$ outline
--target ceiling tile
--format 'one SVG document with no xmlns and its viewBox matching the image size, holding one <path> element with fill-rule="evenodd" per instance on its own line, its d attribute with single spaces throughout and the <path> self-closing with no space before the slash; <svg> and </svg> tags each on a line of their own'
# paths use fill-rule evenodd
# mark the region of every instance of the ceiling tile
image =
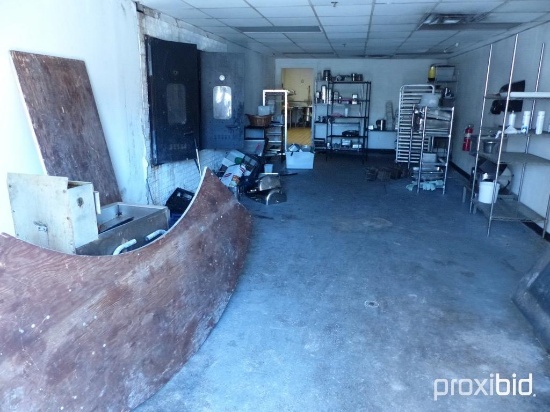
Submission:
<svg viewBox="0 0 550 412">
<path fill-rule="evenodd" d="M 348 39 L 350 40 L 344 42 L 340 39 L 332 38 L 333 39 L 329 39 L 329 41 L 332 45 L 337 46 L 343 46 L 345 43 L 346 47 L 353 47 L 359 45 L 364 45 L 366 42 L 366 38 L 364 39 Z"/>
<path fill-rule="evenodd" d="M 309 6 L 308 0 L 251 0 L 246 0 L 251 6 L 256 8 L 277 6 L 281 7 L 294 6 Z"/>
<path fill-rule="evenodd" d="M 410 36 L 411 33 L 409 31 L 405 32 L 383 31 L 385 32 L 372 32 L 372 30 L 369 34 L 369 38 L 374 39 L 404 39 Z"/>
<path fill-rule="evenodd" d="M 374 3 L 374 1 L 372 0 L 338 0 L 338 4 L 336 8 L 343 6 L 349 6 L 362 5 Z M 310 0 L 311 4 L 314 6 L 323 6 L 330 5 L 332 0 Z M 331 7 L 333 6 L 328 6 Z"/>
<path fill-rule="evenodd" d="M 480 1 L 475 3 L 470 2 L 468 3 L 448 3 L 437 5 L 434 10 L 435 13 L 439 13 L 468 14 L 473 13 L 473 14 L 489 12 L 499 6 L 503 2 L 499 1 Z"/>
<path fill-rule="evenodd" d="M 254 9 L 245 7 L 232 8 L 226 7 L 228 8 L 220 8 L 204 9 L 204 12 L 211 17 L 218 18 L 237 18 L 241 19 L 250 18 L 261 18 L 262 16 L 257 12 Z"/>
<path fill-rule="evenodd" d="M 511 23 L 509 22 L 525 23 L 538 20 L 539 18 L 544 17 L 547 13 L 511 13 L 507 12 L 505 13 L 492 13 L 483 20 L 483 22 L 492 23 Z"/>
<path fill-rule="evenodd" d="M 406 14 L 402 15 L 393 15 L 389 19 L 388 16 L 378 15 L 374 15 L 370 23 L 373 24 L 401 24 L 406 23 L 419 24 L 422 20 L 425 14 Z"/>
<path fill-rule="evenodd" d="M 389 24 L 385 25 L 376 25 L 374 24 L 370 26 L 370 30 L 373 32 L 396 31 L 414 31 L 418 26 L 419 25 L 411 24 L 397 24 L 393 25 Z"/>
<path fill-rule="evenodd" d="M 269 18 L 286 17 L 294 18 L 309 17 L 315 17 L 315 15 L 310 7 L 304 6 L 292 6 L 290 7 L 261 7 L 256 9 L 259 13 L 265 17 Z"/>
<path fill-rule="evenodd" d="M 350 33 L 342 32 L 336 32 L 332 33 L 327 33 L 327 37 L 330 39 L 346 39 L 346 38 L 351 40 L 357 37 Z M 365 33 L 364 38 L 366 38 L 366 34 Z"/>
<path fill-rule="evenodd" d="M 208 31 L 208 28 L 213 27 L 227 26 L 225 24 L 216 19 L 212 18 L 187 18 L 186 17 L 185 22 L 202 29 Z"/>
<path fill-rule="evenodd" d="M 507 2 L 494 11 L 498 12 L 550 12 L 550 1 L 546 0 L 512 0 Z"/>
<path fill-rule="evenodd" d="M 235 18 L 220 18 L 219 21 L 229 26 L 234 27 L 267 27 L 272 26 L 267 20 L 263 19 Z"/>
<path fill-rule="evenodd" d="M 286 36 L 294 40 L 307 41 L 312 43 L 313 44 L 317 42 L 321 42 L 326 41 L 326 38 L 325 33 L 320 32 L 322 33 L 286 33 Z"/>
<path fill-rule="evenodd" d="M 369 18 L 365 16 L 355 16 L 353 17 L 319 17 L 320 22 L 323 26 L 328 25 L 339 25 L 343 26 L 350 25 L 354 25 L 369 24 Z"/>
<path fill-rule="evenodd" d="M 372 7 L 371 5 L 363 5 L 346 6 L 342 6 L 338 5 L 337 7 L 327 6 L 316 6 L 314 7 L 316 14 L 320 17 L 343 17 L 366 16 L 370 16 Z"/>
<path fill-rule="evenodd" d="M 439 56 L 443 50 L 449 49 L 451 53 L 462 52 L 550 20 L 550 0 L 353 0 L 337 0 L 336 7 L 331 6 L 331 0 L 137 0 L 146 6 L 223 38 L 239 44 L 247 43 L 272 55 L 282 55 L 269 44 L 261 46 L 260 42 L 286 39 L 286 44 L 299 43 L 303 56 L 309 52 L 334 48 L 340 55 L 352 53 L 364 47 L 365 39 L 369 39 L 369 51 L 390 53 L 394 52 L 398 43 L 401 53 L 405 53 L 401 41 L 408 45 L 407 56 L 416 51 L 423 57 L 429 48 Z M 455 34 L 455 30 L 415 32 L 425 15 L 430 12 L 445 13 L 488 13 L 483 23 L 517 23 L 518 27 L 508 30 L 467 30 Z M 227 26 L 299 26 L 321 26 L 321 33 L 292 33 L 274 35 L 270 33 L 241 33 Z"/>
<path fill-rule="evenodd" d="M 194 7 L 202 9 L 214 8 L 229 7 L 241 7 L 245 8 L 248 7 L 247 3 L 243 0 L 186 0 L 182 3 L 186 3 Z M 181 0 L 176 0 L 179 2 Z"/>
<path fill-rule="evenodd" d="M 379 16 L 385 15 L 387 16 L 409 14 L 419 15 L 425 14 L 431 12 L 437 3 L 433 2 L 415 2 L 411 3 L 405 3 L 397 5 L 393 4 L 376 4 L 374 7 L 373 16 Z"/>
<path fill-rule="evenodd" d="M 369 25 L 359 25 L 337 26 L 324 26 L 325 31 L 326 33 L 345 32 L 349 35 L 353 36 L 354 35 L 362 35 L 367 33 Z"/>
</svg>

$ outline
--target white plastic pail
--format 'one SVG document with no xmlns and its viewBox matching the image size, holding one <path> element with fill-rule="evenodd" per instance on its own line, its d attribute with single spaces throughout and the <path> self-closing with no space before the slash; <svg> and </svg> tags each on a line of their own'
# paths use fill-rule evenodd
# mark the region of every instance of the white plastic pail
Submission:
<svg viewBox="0 0 550 412">
<path fill-rule="evenodd" d="M 483 203 L 490 204 L 492 203 L 494 182 L 488 181 L 481 181 L 479 184 L 479 194 L 478 198 L 479 202 Z M 500 189 L 500 183 L 496 183 L 497 189 L 497 196 Z"/>
</svg>

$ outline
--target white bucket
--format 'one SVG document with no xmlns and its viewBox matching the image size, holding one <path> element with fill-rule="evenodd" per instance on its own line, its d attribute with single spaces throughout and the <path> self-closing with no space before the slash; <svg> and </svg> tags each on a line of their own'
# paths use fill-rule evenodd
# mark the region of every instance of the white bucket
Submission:
<svg viewBox="0 0 550 412">
<path fill-rule="evenodd" d="M 493 195 L 494 182 L 488 181 L 481 181 L 479 184 L 479 190 L 478 201 L 482 203 L 490 204 L 492 203 Z M 497 196 L 500 189 L 500 183 L 496 183 L 497 187 Z"/>
<path fill-rule="evenodd" d="M 271 164 L 267 163 L 269 164 L 264 164 L 264 172 L 267 173 L 272 173 L 273 171 L 273 164 Z"/>
</svg>

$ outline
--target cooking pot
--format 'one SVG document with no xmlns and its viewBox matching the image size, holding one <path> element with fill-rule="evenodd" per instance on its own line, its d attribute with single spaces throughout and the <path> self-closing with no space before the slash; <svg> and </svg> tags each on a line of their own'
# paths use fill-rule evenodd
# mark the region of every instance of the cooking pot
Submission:
<svg viewBox="0 0 550 412">
<path fill-rule="evenodd" d="M 494 153 L 496 148 L 497 148 L 497 144 L 499 141 L 500 140 L 493 139 L 489 140 L 488 138 L 487 140 L 483 140 L 483 152 L 487 154 L 492 154 Z"/>
<path fill-rule="evenodd" d="M 386 129 L 386 120 L 384 119 L 380 119 L 376 121 L 376 125 L 377 129 L 382 131 Z"/>
</svg>

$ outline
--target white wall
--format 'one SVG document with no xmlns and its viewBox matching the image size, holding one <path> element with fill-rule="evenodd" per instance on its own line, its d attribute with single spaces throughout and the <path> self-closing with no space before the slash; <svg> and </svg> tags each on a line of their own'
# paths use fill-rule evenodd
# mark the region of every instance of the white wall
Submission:
<svg viewBox="0 0 550 412">
<path fill-rule="evenodd" d="M 18 88 L 18 83 L 8 50 L 17 50 L 77 59 L 85 61 L 91 82 L 119 187 L 124 198 L 132 202 L 145 202 L 145 150 L 140 119 L 141 111 L 141 84 L 138 42 L 138 30 L 133 3 L 129 1 L 95 0 L 74 1 L 70 0 L 45 0 L 29 2 L 6 0 L 2 2 L 2 13 L 0 17 L 0 94 L 2 101 L 0 124 L 0 232 L 14 233 L 6 185 L 6 172 L 41 173 L 37 151 L 33 138 L 32 130 L 26 116 L 26 109 Z"/>
<path fill-rule="evenodd" d="M 405 84 L 423 84 L 427 82 L 428 68 L 433 63 L 445 63 L 445 61 L 428 59 L 301 59 L 276 59 L 275 74 L 277 84 L 281 84 L 281 70 L 287 68 L 312 68 L 315 77 L 325 69 L 330 69 L 332 76 L 341 75 L 348 75 L 352 73 L 363 74 L 364 81 L 372 81 L 370 120 L 373 125 L 378 118 L 385 118 L 387 100 L 393 102 L 394 111 L 398 108 L 399 94 L 400 87 Z"/>
<path fill-rule="evenodd" d="M 475 125 L 474 134 L 478 134 L 489 51 L 489 47 L 484 47 L 453 59 L 449 62 L 456 66 L 460 74 L 456 104 L 456 115 L 452 161 L 460 168 L 469 174 L 474 164 L 474 157 L 461 150 L 464 129 L 469 122 Z M 524 32 L 519 35 L 513 81 L 526 80 L 526 91 L 534 91 L 540 54 L 543 43 L 550 44 L 550 23 Z M 528 165 L 526 171 L 524 185 L 522 191 L 522 201 L 541 215 L 545 215 L 550 191 L 550 167 Z M 488 93 L 497 93 L 502 86 L 508 83 L 515 39 L 511 37 L 498 42 L 493 45 Z M 532 137 L 529 152 L 550 160 L 550 134 Z M 543 62 L 539 91 L 550 92 L 550 59 L 549 50 L 546 50 Z M 503 115 L 493 115 L 489 111 L 492 100 L 488 100 L 484 116 L 484 125 L 497 127 L 503 124 Z M 524 143 L 522 136 L 511 136 L 507 142 L 507 151 L 523 151 Z M 537 102 L 535 111 L 546 110 L 545 131 L 550 121 L 550 100 Z M 517 192 L 521 167 L 516 165 L 511 168 L 515 176 L 513 190 Z M 523 105 L 523 110 L 531 110 L 532 101 L 526 100 Z M 521 125 L 522 115 L 518 113 L 516 125 L 518 129 Z"/>
<path fill-rule="evenodd" d="M 27 119 L 26 108 L 19 93 L 17 78 L 13 69 L 9 49 L 83 60 L 86 64 L 117 181 L 124 201 L 134 203 L 164 203 L 171 192 L 178 186 L 194 190 L 198 181 L 198 173 L 193 161 L 179 162 L 156 168 L 149 167 L 149 135 L 147 94 L 144 81 L 143 53 L 141 24 L 144 32 L 166 39 L 198 44 L 200 50 L 242 52 L 249 81 L 245 85 L 245 97 L 257 96 L 261 101 L 261 89 L 272 87 L 274 63 L 272 59 L 224 43 L 159 13 L 138 14 L 132 0 L 37 0 L 30 2 L 15 0 L 3 0 L 0 18 L 0 157 L 0 232 L 14 233 L 6 184 L 7 172 L 41 173 L 40 163 L 31 128 Z M 223 153 L 202 151 L 203 164 L 212 166 L 223 157 Z M 246 101 L 245 107 L 255 108 L 258 104 Z"/>
</svg>

